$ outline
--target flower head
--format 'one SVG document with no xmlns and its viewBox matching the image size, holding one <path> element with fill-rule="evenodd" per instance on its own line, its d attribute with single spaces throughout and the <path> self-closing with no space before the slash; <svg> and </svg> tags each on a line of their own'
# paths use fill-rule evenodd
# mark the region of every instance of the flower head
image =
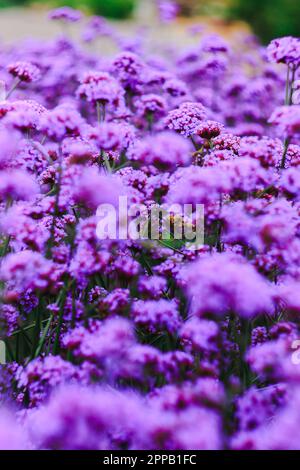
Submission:
<svg viewBox="0 0 300 470">
<path fill-rule="evenodd" d="M 166 118 L 166 125 L 171 129 L 187 137 L 189 137 L 195 133 L 202 121 L 206 119 L 206 111 L 203 105 L 199 103 L 186 102 L 182 104 L 179 108 L 169 112 Z"/>
<path fill-rule="evenodd" d="M 19 61 L 20 62 L 16 62 L 9 64 L 7 68 L 9 73 L 13 76 L 17 78 L 21 81 L 29 83 L 34 82 L 40 79 L 41 75 L 41 72 L 39 68 L 35 65 L 31 63 L 27 62 L 23 62 Z"/>
<path fill-rule="evenodd" d="M 96 103 L 98 102 L 104 105 L 109 105 L 114 108 L 118 108 L 123 103 L 123 99 L 124 91 L 120 85 L 114 77 L 106 72 L 87 72 L 84 77 L 81 83 L 77 90 L 77 95 L 80 97 L 85 99 L 89 102 Z"/>
<path fill-rule="evenodd" d="M 272 288 L 264 278 L 250 265 L 228 254 L 224 253 L 205 258 L 187 267 L 185 271 L 187 290 L 188 295 L 192 302 L 192 312 L 200 316 L 212 314 L 221 315 L 231 312 L 235 312 L 242 317 L 248 318 L 267 312 L 271 313 L 273 308 L 272 303 Z"/>
<path fill-rule="evenodd" d="M 82 17 L 82 15 L 80 11 L 67 6 L 64 6 L 50 11 L 48 16 L 50 20 L 58 20 L 63 21 L 67 23 L 71 23 L 78 22 Z"/>
<path fill-rule="evenodd" d="M 297 67 L 300 63 L 300 39 L 296 37 L 288 36 L 272 40 L 267 49 L 268 57 L 270 61 L 278 63 L 282 63 L 293 66 Z"/>
</svg>

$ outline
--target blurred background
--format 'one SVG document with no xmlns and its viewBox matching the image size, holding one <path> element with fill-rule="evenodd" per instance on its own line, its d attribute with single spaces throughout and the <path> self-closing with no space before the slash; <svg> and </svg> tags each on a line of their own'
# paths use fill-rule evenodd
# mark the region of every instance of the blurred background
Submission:
<svg viewBox="0 0 300 470">
<path fill-rule="evenodd" d="M 229 26 L 240 21 L 247 22 L 264 43 L 275 37 L 287 35 L 300 36 L 300 0 L 176 0 L 178 8 L 177 22 L 197 21 L 198 19 L 205 23 L 206 19 L 213 19 L 216 25 Z M 173 1 L 147 0 L 50 0 L 0 0 L 0 18 L 10 18 L 17 13 L 16 8 L 28 8 L 36 12 L 64 5 L 68 5 L 74 8 L 78 8 L 89 14 L 97 14 L 114 20 L 141 21 L 154 21 L 157 14 L 157 4 L 162 3 L 166 7 Z"/>
</svg>

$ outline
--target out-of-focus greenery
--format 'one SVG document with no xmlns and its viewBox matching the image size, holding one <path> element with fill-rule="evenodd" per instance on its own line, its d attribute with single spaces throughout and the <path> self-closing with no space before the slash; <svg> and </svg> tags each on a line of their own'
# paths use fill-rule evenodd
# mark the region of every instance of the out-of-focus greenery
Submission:
<svg viewBox="0 0 300 470">
<path fill-rule="evenodd" d="M 264 42 L 267 42 L 274 38 L 287 35 L 300 36 L 300 4 L 299 0 L 231 0 L 231 5 L 229 8 L 229 14 L 230 18 L 238 19 L 242 19 L 248 22 L 251 26 L 256 34 L 261 37 Z"/>
<path fill-rule="evenodd" d="M 22 6 L 28 3 L 28 0 L 0 0 L 0 8 L 3 8 L 13 6 Z"/>
<path fill-rule="evenodd" d="M 88 10 L 95 14 L 97 14 L 111 18 L 117 18 L 121 19 L 128 18 L 133 12 L 136 4 L 138 0 L 66 0 L 47 0 L 47 5 L 55 7 L 59 6 L 66 5 L 70 6 L 74 8 L 80 8 L 84 7 L 84 9 Z M 0 8 L 2 7 L 30 5 L 30 3 L 44 3 L 44 0 L 0 0 Z"/>
</svg>

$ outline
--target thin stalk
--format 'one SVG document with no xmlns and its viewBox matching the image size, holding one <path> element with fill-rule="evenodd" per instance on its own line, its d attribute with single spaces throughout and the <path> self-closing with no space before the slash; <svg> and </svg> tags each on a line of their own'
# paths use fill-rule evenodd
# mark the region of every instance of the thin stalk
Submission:
<svg viewBox="0 0 300 470">
<path fill-rule="evenodd" d="M 16 79 L 12 86 L 8 92 L 6 96 L 6 99 L 8 99 L 13 92 L 18 86 L 21 82 L 21 80 L 20 79 Z"/>
<path fill-rule="evenodd" d="M 105 121 L 106 117 L 106 109 L 105 104 L 104 104 L 99 101 L 96 102 L 97 118 L 98 124 Z"/>
<path fill-rule="evenodd" d="M 11 236 L 7 236 L 9 237 L 6 237 L 2 246 L 1 247 L 0 254 L 0 258 L 5 256 L 7 253 L 9 247 L 10 239 L 11 241 Z"/>
<path fill-rule="evenodd" d="M 53 214 L 51 227 L 50 232 L 50 236 L 46 253 L 46 258 L 51 258 L 52 251 L 52 247 L 54 243 L 55 233 L 55 224 L 56 220 L 59 210 L 59 205 L 60 187 L 61 185 L 62 169 L 60 165 L 59 170 L 57 186 L 57 189 L 54 206 L 54 210 Z"/>
<path fill-rule="evenodd" d="M 25 331 L 27 331 L 35 327 L 35 323 L 33 323 L 29 325 L 23 328 L 23 327 L 18 330 L 16 330 L 9 336 L 15 336 Z M 48 321 L 48 319 L 42 320 L 42 324 Z"/>
<path fill-rule="evenodd" d="M 61 329 L 63 321 L 64 308 L 67 296 L 68 291 L 71 287 L 74 281 L 73 279 L 69 284 L 65 285 L 61 291 L 59 298 L 60 307 L 58 319 L 58 323 L 56 329 L 56 334 L 53 347 L 53 354 L 56 355 L 58 354 L 59 346 L 59 341 Z"/>
<path fill-rule="evenodd" d="M 289 100 L 289 96 L 290 80 L 290 67 L 288 64 L 287 69 L 286 85 L 285 90 L 285 105 L 288 105 Z"/>
<path fill-rule="evenodd" d="M 287 73 L 286 83 L 285 100 L 285 104 L 286 106 L 290 106 L 292 105 L 293 95 L 293 85 L 295 78 L 296 71 L 296 67 L 292 67 L 292 75 L 291 73 L 291 69 L 289 65 L 288 64 Z M 286 163 L 286 159 L 289 146 L 290 142 L 290 140 L 287 136 L 284 141 L 284 147 L 280 168 L 284 170 Z"/>
<path fill-rule="evenodd" d="M 148 113 L 147 117 L 148 129 L 149 133 L 151 133 L 153 128 L 154 118 L 154 117 L 153 113 Z"/>
<path fill-rule="evenodd" d="M 52 322 L 53 318 L 54 315 L 52 314 L 48 319 L 47 323 L 44 329 L 43 333 L 41 337 L 37 348 L 36 349 L 34 356 L 34 358 L 38 357 L 40 353 L 41 352 L 45 342 L 50 326 Z"/>
<path fill-rule="evenodd" d="M 293 67 L 292 70 L 292 74 L 290 88 L 288 100 L 288 104 L 291 105 L 292 105 L 293 94 L 294 90 L 293 86 L 295 79 L 296 71 L 296 67 Z"/>
<path fill-rule="evenodd" d="M 96 103 L 97 119 L 99 125 L 101 122 L 101 112 L 100 103 L 98 100 Z"/>
<path fill-rule="evenodd" d="M 190 137 L 190 138 L 193 145 L 197 153 L 199 149 L 199 148 L 197 144 L 196 145 L 196 141 L 195 141 L 193 136 Z"/>
<path fill-rule="evenodd" d="M 169 245 L 163 241 L 161 240 L 156 240 L 159 244 L 180 254 L 184 256 L 184 253 L 181 251 L 177 249 L 176 248 Z"/>
<path fill-rule="evenodd" d="M 284 149 L 281 162 L 281 169 L 284 169 L 285 167 L 287 154 L 289 146 L 289 140 L 287 137 L 284 141 Z"/>
<path fill-rule="evenodd" d="M 41 308 L 41 303 L 40 300 L 35 310 L 36 315 L 36 319 L 33 336 L 34 336 L 31 354 L 31 359 L 34 359 L 36 350 L 40 339 L 41 325 L 42 327 L 41 318 L 41 313 L 39 310 L 40 306 Z M 19 336 L 16 337 L 19 338 Z"/>
<path fill-rule="evenodd" d="M 101 156 L 102 156 L 107 170 L 109 174 L 110 173 L 112 172 L 112 168 L 111 168 L 109 160 L 107 156 L 106 152 L 101 152 Z"/>
</svg>

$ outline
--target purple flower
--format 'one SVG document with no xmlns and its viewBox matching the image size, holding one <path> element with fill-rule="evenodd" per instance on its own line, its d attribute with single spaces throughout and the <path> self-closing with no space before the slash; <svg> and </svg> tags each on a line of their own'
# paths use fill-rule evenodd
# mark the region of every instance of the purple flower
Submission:
<svg viewBox="0 0 300 470">
<path fill-rule="evenodd" d="M 267 137 L 260 138 L 252 136 L 241 139 L 240 144 L 239 151 L 239 155 L 243 157 L 250 157 L 259 160 L 263 167 L 268 167 L 277 166 L 281 160 L 283 149 L 281 141 L 277 139 L 271 139 Z"/>
<path fill-rule="evenodd" d="M 223 125 L 217 122 L 213 121 L 204 121 L 204 122 L 200 124 L 196 131 L 196 134 L 205 139 L 211 139 L 218 136 L 222 131 L 223 127 Z"/>
<path fill-rule="evenodd" d="M 165 278 L 161 276 L 153 275 L 155 276 L 140 276 L 138 283 L 138 290 L 141 295 L 151 298 L 156 299 L 162 297 L 164 293 L 167 289 L 167 282 Z"/>
<path fill-rule="evenodd" d="M 280 187 L 283 192 L 288 196 L 293 198 L 295 200 L 299 200 L 300 194 L 300 187 L 299 182 L 300 170 L 297 166 L 296 168 L 288 168 L 282 175 L 280 183 Z"/>
<path fill-rule="evenodd" d="M 222 37 L 216 34 L 211 34 L 213 35 L 206 35 L 201 41 L 201 48 L 204 52 L 213 53 L 226 53 L 230 50 L 228 45 Z"/>
<path fill-rule="evenodd" d="M 32 40 L 1 47 L 0 108 L 0 339 L 6 343 L 6 364 L 0 365 L 0 403 L 4 405 L 0 415 L 0 449 L 123 450 L 141 449 L 150 450 L 288 449 L 300 447 L 298 432 L 299 417 L 300 209 L 300 118 L 297 97 L 299 90 L 299 38 L 279 38 L 265 48 L 252 36 L 238 32 L 234 49 L 218 34 L 204 34 L 191 45 L 182 36 L 176 45 L 170 43 L 166 27 L 163 44 L 143 26 L 128 35 L 102 17 L 87 17 L 81 35 L 85 42 L 95 41 L 94 48 L 82 48 L 78 42 L 64 36 L 48 41 Z M 49 17 L 66 27 L 83 16 L 79 11 L 64 7 L 52 11 Z M 162 235 L 167 227 L 171 233 L 167 240 L 146 240 L 145 222 L 159 221 Z M 180 2 L 158 1 L 166 22 L 174 19 Z M 204 245 L 191 245 L 187 241 L 201 223 L 204 209 Z M 131 236 L 133 217 L 143 239 Z M 177 221 L 184 230 L 184 240 L 177 239 Z M 282 107 L 284 94 L 291 105 Z M 127 240 L 119 231 L 127 226 Z M 286 88 L 287 68 L 290 82 Z"/>
<path fill-rule="evenodd" d="M 4 128 L 0 132 L 0 169 L 5 168 L 11 161 L 14 154 L 18 147 L 19 140 L 18 137 L 18 133 L 12 137 L 12 131 L 8 131 L 10 130 Z"/>
<path fill-rule="evenodd" d="M 286 138 L 299 138 L 300 132 L 300 105 L 296 105 L 292 106 L 283 106 L 275 109 L 271 116 L 269 120 L 270 123 L 278 127 L 279 132 Z"/>
<path fill-rule="evenodd" d="M 145 65 L 141 58 L 137 55 L 131 52 L 122 52 L 115 57 L 112 64 L 112 72 L 118 79 L 124 88 L 129 91 L 134 92 L 139 90 L 144 81 L 144 76 L 146 69 Z"/>
<path fill-rule="evenodd" d="M 268 380 L 272 382 L 286 381 L 291 383 L 299 381 L 299 368 L 297 368 L 295 363 L 292 362 L 292 355 L 293 351 L 292 346 L 292 342 L 296 337 L 292 335 L 289 337 L 280 337 L 276 340 L 268 341 L 262 344 L 254 346 L 248 350 L 246 358 L 249 365 L 255 374 L 262 380 Z"/>
<path fill-rule="evenodd" d="M 64 155 L 68 158 L 68 163 L 73 164 L 84 164 L 91 161 L 96 161 L 99 155 L 99 151 L 97 150 L 96 146 L 89 141 L 85 139 L 73 137 L 69 137 L 64 139 L 62 143 L 62 151 Z"/>
<path fill-rule="evenodd" d="M 116 288 L 118 289 L 115 289 L 99 301 L 98 304 L 99 311 L 102 313 L 112 315 L 125 313 L 128 308 L 130 301 L 130 293 L 129 289 Z"/>
<path fill-rule="evenodd" d="M 41 117 L 40 122 L 40 130 L 46 134 L 49 137 L 55 140 L 59 140 L 66 136 L 72 136 L 76 137 L 80 135 L 82 126 L 84 122 L 78 111 L 72 107 L 67 105 L 61 105 L 46 113 Z"/>
<path fill-rule="evenodd" d="M 179 336 L 184 347 L 187 351 L 202 352 L 218 352 L 219 344 L 220 337 L 219 328 L 217 323 L 213 321 L 204 319 L 200 319 L 193 317 L 184 323 L 180 330 Z"/>
<path fill-rule="evenodd" d="M 137 141 L 130 149 L 129 155 L 131 159 L 138 161 L 143 164 L 149 165 L 153 165 L 164 170 L 174 169 L 178 166 L 184 166 L 188 164 L 191 158 L 190 145 L 183 137 L 170 132 L 164 132 L 153 136 L 147 137 L 140 141 Z"/>
<path fill-rule="evenodd" d="M 106 72 L 87 72 L 82 80 L 80 85 L 77 90 L 77 96 L 85 99 L 89 102 L 96 103 L 98 102 L 104 105 L 108 105 L 114 109 L 119 108 L 123 103 L 123 99 L 124 91 L 120 85 L 114 77 Z"/>
<path fill-rule="evenodd" d="M 79 11 L 67 6 L 64 6 L 50 11 L 48 17 L 52 20 L 59 20 L 68 23 L 78 22 L 82 17 L 82 13 Z"/>
<path fill-rule="evenodd" d="M 58 386 L 66 382 L 70 382 L 73 377 L 74 380 L 76 369 L 70 362 L 65 361 L 59 356 L 52 356 L 50 355 L 42 359 L 38 358 L 32 361 L 23 369 L 21 369 L 17 375 L 17 385 L 20 390 L 25 390 L 29 399 L 30 406 L 36 406 L 44 401 L 49 396 L 50 392 Z"/>
<path fill-rule="evenodd" d="M 158 9 L 160 18 L 163 23 L 169 23 L 175 20 L 180 10 L 180 8 L 177 2 L 172 0 L 158 0 Z"/>
<path fill-rule="evenodd" d="M 157 301 L 151 300 L 145 301 L 139 300 L 134 303 L 131 310 L 131 314 L 134 321 L 137 326 L 145 329 L 153 333 L 156 332 L 160 332 L 165 330 L 172 334 L 174 334 L 178 329 L 181 323 L 176 303 L 163 299 Z"/>
<path fill-rule="evenodd" d="M 66 334 L 63 340 L 63 344 L 67 349 L 71 350 L 76 357 L 82 359 L 97 363 L 111 375 L 109 379 L 113 379 L 118 372 L 121 363 L 130 348 L 135 345 L 135 340 L 131 323 L 127 320 L 115 317 L 115 318 L 108 319 L 104 322 L 98 322 L 93 325 L 90 330 L 83 327 L 78 327 Z"/>
<path fill-rule="evenodd" d="M 240 137 L 232 134 L 225 133 L 221 133 L 220 135 L 213 139 L 213 145 L 216 150 L 230 150 L 234 152 L 234 153 L 238 153 L 240 146 L 240 141 L 241 141 Z"/>
<path fill-rule="evenodd" d="M 98 171 L 96 168 L 85 168 L 80 175 L 74 179 L 73 196 L 76 202 L 80 202 L 93 209 L 95 209 L 101 204 L 111 204 L 116 207 L 118 207 L 119 200 L 119 196 L 126 196 L 126 191 L 118 177 L 114 175 L 107 175 Z"/>
<path fill-rule="evenodd" d="M 208 205 L 220 199 L 222 193 L 229 192 L 231 187 L 230 183 L 225 172 L 223 171 L 218 171 L 214 168 L 203 168 L 190 166 L 190 167 L 179 169 L 174 173 L 174 180 L 166 197 L 166 202 L 173 204 L 204 204 Z M 190 191 L 186 192 L 186 188 L 190 188 Z"/>
<path fill-rule="evenodd" d="M 50 235 L 45 225 L 42 224 L 38 221 L 26 214 L 26 210 L 19 205 L 13 205 L 1 216 L 0 223 L 0 229 L 2 233 L 10 237 L 12 245 L 16 248 L 25 247 L 33 249 L 33 250 L 42 251 L 46 242 Z"/>
<path fill-rule="evenodd" d="M 164 91 L 171 97 L 176 98 L 180 97 L 180 98 L 184 97 L 189 94 L 188 93 L 188 88 L 185 83 L 181 80 L 174 78 L 169 78 L 164 82 L 163 87 Z"/>
<path fill-rule="evenodd" d="M 284 383 L 277 385 L 259 389 L 252 387 L 241 397 L 237 401 L 237 415 L 239 430 L 252 430 L 275 418 L 278 410 L 285 405 L 287 398 L 287 389 Z"/>
<path fill-rule="evenodd" d="M 29 200 L 34 198 L 38 194 L 39 190 L 38 186 L 34 178 L 26 172 L 21 170 L 7 170 L 0 172 L 0 198 L 3 199 L 11 198 L 14 199 Z"/>
<path fill-rule="evenodd" d="M 187 292 L 192 304 L 191 309 L 193 313 L 201 316 L 213 314 L 220 315 L 224 315 L 229 312 L 235 312 L 242 317 L 248 318 L 257 315 L 267 313 L 272 313 L 273 309 L 272 300 L 272 287 L 252 266 L 237 258 L 236 259 L 230 254 L 225 253 L 206 257 L 186 267 L 184 272 Z M 255 295 L 259 291 L 259 296 Z"/>
<path fill-rule="evenodd" d="M 159 118 L 166 114 L 166 109 L 167 105 L 165 101 L 161 96 L 154 94 L 146 94 L 139 97 L 134 101 L 136 111 L 138 116 L 144 117 L 148 117 L 150 116 L 154 118 Z"/>
<path fill-rule="evenodd" d="M 119 152 L 119 153 L 123 150 L 125 150 L 135 141 L 136 133 L 135 129 L 130 125 L 125 123 L 111 122 L 105 122 L 93 128 L 89 128 L 83 133 L 88 140 L 93 142 L 98 148 L 106 151 Z"/>
<path fill-rule="evenodd" d="M 106 36 L 112 36 L 114 35 L 114 31 L 110 24 L 107 22 L 105 18 L 98 16 L 94 16 L 89 19 L 89 20 L 82 34 L 82 37 L 85 42 L 89 43 L 96 39 L 97 37 Z"/>
<path fill-rule="evenodd" d="M 17 330 L 19 314 L 17 310 L 14 306 L 7 304 L 2 304 L 0 307 L 0 318 L 1 332 L 0 337 L 4 339 L 5 335 L 10 336 L 13 332 L 16 328 Z"/>
<path fill-rule="evenodd" d="M 23 450 L 27 450 L 30 448 L 29 441 L 27 434 L 23 427 L 19 424 L 15 415 L 11 412 L 3 407 L 1 407 L 0 422 L 0 450 L 9 450 L 14 451 Z"/>
<path fill-rule="evenodd" d="M 28 250 L 25 250 L 18 253 L 9 254 L 4 258 L 0 268 L 0 279 L 7 282 L 10 290 L 20 292 L 30 289 L 39 291 L 52 290 L 55 286 L 57 287 L 60 276 L 60 272 L 55 267 L 54 263 L 50 260 L 46 259 L 42 254 Z"/>
</svg>

